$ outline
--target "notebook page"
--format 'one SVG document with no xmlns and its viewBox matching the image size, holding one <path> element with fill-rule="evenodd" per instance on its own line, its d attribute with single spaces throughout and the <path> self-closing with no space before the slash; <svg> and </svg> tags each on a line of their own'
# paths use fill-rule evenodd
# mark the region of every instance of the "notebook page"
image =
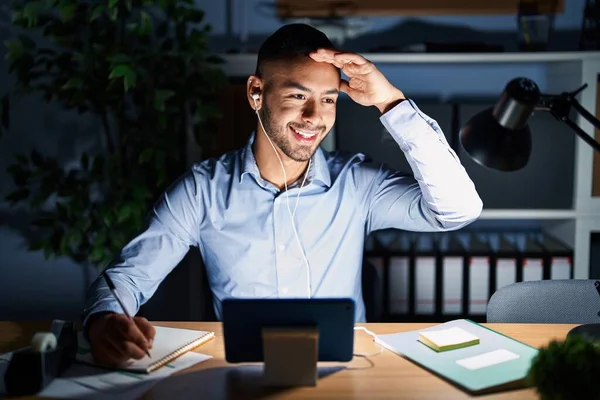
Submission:
<svg viewBox="0 0 600 400">
<path fill-rule="evenodd" d="M 145 356 L 140 360 L 131 359 L 124 365 L 118 369 L 120 369 L 138 372 L 145 372 L 156 362 L 190 343 L 204 336 L 206 341 L 215 334 L 213 332 L 176 328 L 158 326 L 154 326 L 155 330 L 155 335 L 152 349 L 149 350 L 151 357 Z M 83 335 L 79 336 L 79 347 L 77 355 L 77 360 L 96 365 L 90 351 L 89 344 L 83 339 Z"/>
</svg>

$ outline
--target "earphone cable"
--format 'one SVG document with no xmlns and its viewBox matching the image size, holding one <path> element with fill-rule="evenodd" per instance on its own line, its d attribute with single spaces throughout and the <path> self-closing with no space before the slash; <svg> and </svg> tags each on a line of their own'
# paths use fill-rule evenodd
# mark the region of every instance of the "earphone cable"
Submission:
<svg viewBox="0 0 600 400">
<path fill-rule="evenodd" d="M 294 219 L 296 210 L 298 205 L 299 197 L 302 190 L 311 166 L 311 158 L 310 160 L 300 188 L 297 197 L 294 209 L 294 213 L 292 214 L 289 203 L 289 196 L 287 184 L 287 175 L 282 161 L 274 145 L 266 132 L 266 130 L 259 115 L 256 99 L 253 95 L 255 107 L 255 111 L 261 127 L 276 155 L 281 166 L 284 178 L 284 184 L 286 195 L 286 202 L 289 216 L 290 215 L 292 226 L 296 240 L 305 263 L 307 272 L 307 287 L 308 297 L 312 298 L 312 288 L 310 268 L 307 258 L 302 247 L 301 242 L 296 227 Z"/>
</svg>

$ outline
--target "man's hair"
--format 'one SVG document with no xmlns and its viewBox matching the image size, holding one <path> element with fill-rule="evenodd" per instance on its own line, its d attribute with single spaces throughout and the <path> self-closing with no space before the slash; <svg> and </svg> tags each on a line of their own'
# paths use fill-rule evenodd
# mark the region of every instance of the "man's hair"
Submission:
<svg viewBox="0 0 600 400">
<path fill-rule="evenodd" d="M 320 48 L 333 48 L 332 43 L 324 33 L 309 25 L 298 23 L 286 25 L 278 29 L 265 40 L 261 46 L 258 53 L 256 69 L 256 75 L 260 76 L 263 71 L 264 64 L 269 62 L 287 60 L 300 56 L 308 56 L 310 52 L 314 51 Z"/>
</svg>

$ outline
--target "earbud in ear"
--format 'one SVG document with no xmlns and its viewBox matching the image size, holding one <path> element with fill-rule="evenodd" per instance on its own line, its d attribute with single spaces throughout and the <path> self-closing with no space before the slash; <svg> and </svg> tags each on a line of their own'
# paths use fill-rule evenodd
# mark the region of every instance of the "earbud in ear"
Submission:
<svg viewBox="0 0 600 400">
<path fill-rule="evenodd" d="M 253 93 L 252 94 L 252 98 L 254 102 L 255 110 L 255 112 L 258 112 L 259 107 L 258 106 L 257 101 L 259 98 L 259 93 L 255 92 Z"/>
</svg>

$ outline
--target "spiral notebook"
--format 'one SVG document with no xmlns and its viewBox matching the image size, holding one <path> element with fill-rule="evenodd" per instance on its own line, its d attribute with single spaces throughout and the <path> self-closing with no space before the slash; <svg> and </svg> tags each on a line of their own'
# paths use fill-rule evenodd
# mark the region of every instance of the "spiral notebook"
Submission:
<svg viewBox="0 0 600 400">
<path fill-rule="evenodd" d="M 155 326 L 155 336 L 152 349 L 149 350 L 151 357 L 145 356 L 140 360 L 131 359 L 123 365 L 115 369 L 137 373 L 149 373 L 167 364 L 182 355 L 200 346 L 214 338 L 214 332 L 178 328 Z M 76 359 L 80 362 L 93 365 L 99 365 L 94 361 L 89 345 L 81 333 L 78 338 L 78 349 Z"/>
</svg>

